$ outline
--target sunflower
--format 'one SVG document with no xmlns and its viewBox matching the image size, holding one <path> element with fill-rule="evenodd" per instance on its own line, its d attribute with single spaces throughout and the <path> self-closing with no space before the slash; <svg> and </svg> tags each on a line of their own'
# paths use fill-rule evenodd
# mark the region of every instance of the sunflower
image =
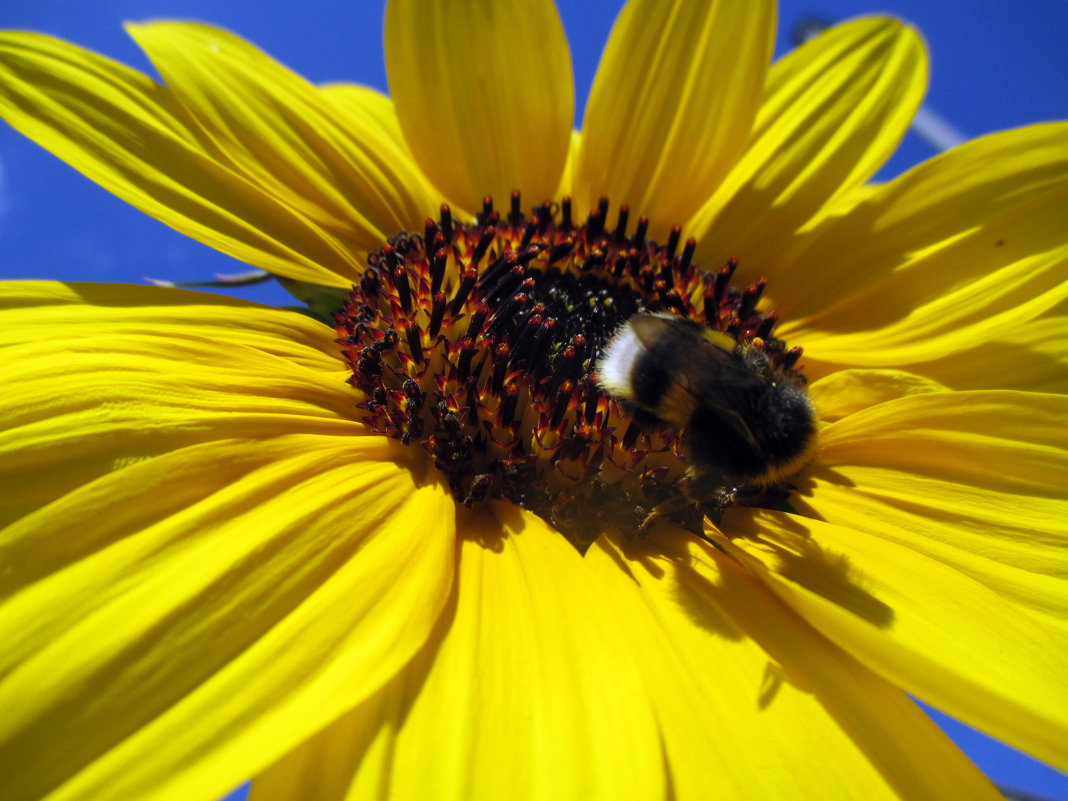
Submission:
<svg viewBox="0 0 1068 801">
<path fill-rule="evenodd" d="M 11 799 L 212 799 L 253 775 L 252 798 L 998 798 L 998 793 L 909 698 L 910 694 L 1061 768 L 1068 768 L 1066 523 L 1068 503 L 1067 317 L 1068 125 L 1042 124 L 969 142 L 880 187 L 866 183 L 900 139 L 924 92 L 926 58 L 916 33 L 892 19 L 862 19 L 835 27 L 769 67 L 775 13 L 771 4 L 629 1 L 614 25 L 578 132 L 574 132 L 569 54 L 557 13 L 549 2 L 434 5 L 397 0 L 385 12 L 390 98 L 362 86 L 312 86 L 236 36 L 198 24 L 130 25 L 164 83 L 60 40 L 21 32 L 0 37 L 0 111 L 11 124 L 132 205 L 332 306 L 327 317 L 157 286 L 4 283 L 0 570 L 0 785 Z M 819 454 L 774 495 L 727 498 L 714 516 L 680 489 L 689 478 L 675 432 L 643 427 L 624 435 L 628 409 L 600 392 L 589 373 L 612 327 L 641 308 L 703 318 L 795 380 L 803 373 L 819 420 Z M 682 509 L 636 527 L 623 514 L 651 487 Z"/>
</svg>

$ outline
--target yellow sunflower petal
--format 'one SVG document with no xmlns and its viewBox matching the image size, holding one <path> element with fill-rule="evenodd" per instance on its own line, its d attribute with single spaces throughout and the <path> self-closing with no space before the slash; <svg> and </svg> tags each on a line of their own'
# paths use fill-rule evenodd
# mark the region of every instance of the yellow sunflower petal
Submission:
<svg viewBox="0 0 1068 801">
<path fill-rule="evenodd" d="M 613 204 L 628 204 L 633 214 L 650 216 L 650 235 L 662 239 L 672 225 L 686 222 L 711 195 L 744 149 L 759 105 L 774 39 L 774 3 L 764 1 L 745 3 L 699 0 L 665 4 L 655 0 L 630 0 L 616 22 L 598 68 L 586 108 L 581 148 L 575 166 L 575 194 L 580 213 L 596 204 L 599 196 L 606 195 Z"/>
<path fill-rule="evenodd" d="M 322 103 L 333 105 L 329 112 L 343 129 L 359 131 L 364 124 L 373 125 L 381 135 L 403 153 L 406 163 L 414 165 L 415 161 L 404 138 L 392 99 L 371 87 L 353 84 L 330 84 L 319 87 Z M 414 167 L 406 179 L 421 187 L 412 194 L 427 199 L 428 211 L 423 213 L 431 215 L 439 208 L 443 197 L 421 171 Z M 468 211 L 460 207 L 455 207 L 451 210 L 457 217 L 472 216 Z M 408 228 L 417 227 L 410 223 Z"/>
<path fill-rule="evenodd" d="M 860 526 L 859 519 L 881 521 L 876 531 L 958 568 L 1033 612 L 1068 620 L 1068 428 L 1068 397 L 1005 391 L 976 391 L 914 395 L 858 412 L 825 428 L 821 435 L 823 450 L 813 471 L 814 487 L 810 499 L 796 498 L 798 504 L 811 504 L 812 516 L 839 524 Z M 855 518 L 845 518 L 846 510 L 855 507 Z"/>
<path fill-rule="evenodd" d="M 68 285 L 45 282 L 0 282 L 0 305 L 6 324 L 0 336 L 4 354 L 0 377 L 6 389 L 0 419 L 0 523 L 12 521 L 115 468 L 186 446 L 214 439 L 271 436 L 287 433 L 332 433 L 342 436 L 364 436 L 368 430 L 351 418 L 355 397 L 345 386 L 345 376 L 328 328 L 301 315 L 208 294 L 156 288 L 113 285 Z"/>
<path fill-rule="evenodd" d="M 573 187 L 574 185 L 574 166 L 580 146 L 582 136 L 580 131 L 572 131 L 568 155 L 559 185 L 553 197 L 558 198 L 572 197 L 574 193 Z"/>
<path fill-rule="evenodd" d="M 614 590 L 605 607 L 616 611 L 619 626 L 628 626 L 657 709 L 676 792 L 680 798 L 796 797 L 798 786 L 811 798 L 837 797 L 845 786 L 859 798 L 895 797 L 910 798 L 999 797 L 985 779 L 897 688 L 882 681 L 803 623 L 736 563 L 681 532 L 672 543 L 657 545 L 666 556 L 628 560 L 629 576 L 618 569 L 619 555 L 612 558 Z M 715 721 L 718 734 L 735 747 L 704 746 L 709 721 Z M 641 585 L 640 595 L 630 588 L 634 580 Z"/>
<path fill-rule="evenodd" d="M 320 284 L 347 286 L 359 271 L 352 249 L 296 209 L 221 162 L 207 150 L 170 92 L 134 70 L 62 41 L 33 33 L 7 32 L 0 35 L 0 114 L 14 127 L 117 196 L 181 232 L 249 264 L 280 275 Z"/>
<path fill-rule="evenodd" d="M 344 374 L 324 374 L 242 345 L 222 346 L 202 338 L 115 333 L 83 333 L 69 339 L 41 341 L 5 347 L 0 376 L 5 388 L 5 402 L 0 410 L 0 524 L 52 500 L 117 467 L 195 443 L 215 439 L 270 436 L 285 433 L 329 433 L 341 437 L 366 435 L 367 429 L 351 418 L 356 397 L 344 392 Z"/>
<path fill-rule="evenodd" d="M 1068 397 L 1016 392 L 992 391 L 918 394 L 866 409 L 824 428 L 821 458 L 790 502 L 801 514 L 844 530 L 811 526 L 813 545 L 796 545 L 820 557 L 820 542 L 829 543 L 821 562 L 786 558 L 800 574 L 787 577 L 829 597 L 830 605 L 808 599 L 805 607 L 820 606 L 821 626 L 832 620 L 836 634 L 851 631 L 849 643 L 907 688 L 944 710 L 1044 759 L 1068 767 L 1068 700 L 1063 681 L 1068 634 L 1068 426 Z M 832 609 L 840 599 L 858 598 L 890 611 L 892 617 L 874 621 L 883 631 L 872 631 L 856 608 Z M 975 684 L 974 692 L 952 686 L 954 674 Z M 853 564 L 858 567 L 855 581 L 844 580 Z M 925 660 L 944 666 L 938 671 L 920 664 Z"/>
<path fill-rule="evenodd" d="M 454 548 L 453 503 L 439 481 L 418 486 L 410 469 L 395 463 L 399 447 L 382 437 L 284 436 L 211 442 L 178 450 L 106 475 L 1 531 L 5 584 L 23 585 L 0 607 L 0 635 L 4 640 L 0 735 L 6 794 L 33 799 L 54 791 L 57 798 L 178 799 L 215 797 L 269 763 L 387 683 L 425 642 L 450 594 Z M 78 538 L 96 544 L 92 551 L 64 565 L 75 523 Z"/>
<path fill-rule="evenodd" d="M 1068 394 L 1068 317 L 1059 316 L 1033 320 L 1018 326 L 978 346 L 942 359 L 909 366 L 905 368 L 958 390 L 981 389 L 1011 389 L 1047 393 Z"/>
<path fill-rule="evenodd" d="M 809 388 L 809 394 L 818 411 L 820 419 L 828 422 L 840 419 L 862 409 L 901 397 L 932 392 L 947 391 L 947 387 L 929 378 L 901 370 L 879 369 L 851 369 L 837 371 L 812 383 Z"/>
<path fill-rule="evenodd" d="M 324 373 L 345 369 L 338 353 L 335 330 L 302 314 L 214 294 L 175 289 L 119 284 L 64 283 L 41 281 L 0 282 L 0 306 L 5 324 L 0 327 L 0 346 L 56 339 L 55 352 L 60 355 L 67 339 L 145 334 L 177 339 L 190 338 L 247 346 Z"/>
<path fill-rule="evenodd" d="M 305 745 L 297 753 L 253 782 L 253 797 L 286 798 L 290 787 L 319 798 L 365 797 L 461 799 L 474 798 L 619 798 L 622 790 L 640 799 L 664 796 L 663 758 L 653 711 L 642 699 L 641 680 L 628 654 L 627 631 L 604 616 L 597 575 L 565 539 L 542 522 L 504 503 L 495 508 L 504 525 L 485 511 L 463 520 L 455 605 L 442 624 L 441 638 L 374 701 Z"/>
<path fill-rule="evenodd" d="M 407 152 L 407 144 L 404 139 L 392 100 L 389 96 L 371 87 L 355 84 L 325 84 L 318 89 L 324 98 L 345 110 L 348 116 L 342 124 L 347 128 L 355 119 L 361 119 L 373 125 L 381 135 L 396 146 Z"/>
<path fill-rule="evenodd" d="M 424 185 L 411 158 L 394 138 L 383 135 L 379 126 L 348 114 L 340 121 L 319 90 L 239 37 L 209 26 L 184 23 L 154 23 L 126 26 L 129 33 L 146 52 L 172 91 L 200 128 L 207 147 L 220 160 L 336 237 L 365 251 L 377 250 L 392 233 L 417 227 L 438 205 L 422 193 Z"/>
<path fill-rule="evenodd" d="M 410 670 L 368 703 L 282 760 L 253 783 L 252 799 L 391 797 L 459 799 L 474 797 L 532 799 L 579 798 L 679 798 L 795 797 L 798 785 L 811 797 L 837 797 L 845 786 L 858 798 L 952 798 L 957 790 L 975 798 L 997 798 L 992 788 L 907 697 L 831 645 L 745 573 L 686 537 L 670 541 L 669 554 L 600 542 L 582 559 L 540 520 L 504 511 L 504 533 L 473 519 L 460 556 L 455 611 L 438 650 L 419 656 Z"/>
<path fill-rule="evenodd" d="M 867 180 L 897 147 L 924 95 L 927 74 L 926 53 L 917 32 L 894 19 L 865 18 L 835 26 L 792 52 L 771 67 L 762 104 L 745 154 L 712 196 L 685 227 L 686 233 L 700 240 L 702 260 L 715 267 L 731 257 L 738 258 L 743 274 L 768 274 L 774 284 L 773 256 L 791 242 L 793 233 L 821 218 L 829 200 Z"/>
<path fill-rule="evenodd" d="M 435 476 L 424 477 L 417 452 L 376 436 L 351 418 L 354 396 L 347 391 L 324 326 L 292 313 L 198 293 L 143 287 L 96 287 L 19 283 L 0 286 L 7 318 L 0 381 L 6 388 L 0 423 L 0 505 L 9 524 L 0 533 L 0 635 L 6 644 L 0 655 L 0 751 L 6 793 L 18 798 L 183 798 L 217 796 L 378 690 L 425 642 L 449 596 L 453 573 L 454 504 Z"/>
<path fill-rule="evenodd" d="M 968 349 L 1039 316 L 1068 297 L 1068 252 L 1063 225 L 1068 216 L 1068 122 L 1033 126 L 977 139 L 908 172 L 844 215 L 818 227 L 778 272 L 770 305 L 783 315 L 782 336 L 801 345 L 816 359 L 843 365 L 880 367 L 929 361 Z M 818 265 L 820 281 L 812 281 L 812 270 Z"/>
<path fill-rule="evenodd" d="M 515 189 L 531 204 L 550 198 L 558 183 L 567 157 L 574 110 L 574 94 L 568 45 L 552 0 L 488 5 L 472 0 L 443 5 L 412 0 L 391 0 L 387 6 L 385 25 L 386 64 L 391 96 L 406 139 L 423 172 L 449 200 L 471 210 L 481 208 L 481 198 L 489 193 L 502 207 Z"/>
<path fill-rule="evenodd" d="M 931 557 L 863 530 L 863 523 L 853 528 L 790 515 L 768 513 L 731 517 L 732 530 L 754 539 L 736 539 L 737 546 L 756 558 L 770 571 L 772 587 L 795 609 L 853 655 L 894 684 L 929 703 L 989 733 L 1063 767 L 1068 766 L 1068 716 L 1064 712 L 1068 696 L 1064 688 L 1064 655 L 1068 640 L 980 582 Z"/>
</svg>

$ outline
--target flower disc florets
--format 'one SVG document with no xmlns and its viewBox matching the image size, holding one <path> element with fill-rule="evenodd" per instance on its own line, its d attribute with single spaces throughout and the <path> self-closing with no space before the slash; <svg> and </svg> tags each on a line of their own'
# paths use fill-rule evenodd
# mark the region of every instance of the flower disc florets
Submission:
<svg viewBox="0 0 1068 801">
<path fill-rule="evenodd" d="M 642 218 L 628 235 L 628 208 L 621 207 L 615 226 L 606 226 L 608 203 L 604 199 L 581 226 L 573 224 L 569 198 L 557 207 L 543 203 L 527 219 L 516 192 L 504 220 L 487 197 L 475 224 L 459 224 L 444 205 L 439 220 L 426 220 L 424 233 L 402 233 L 369 258 L 369 266 L 337 320 L 338 335 L 353 372 L 350 383 L 364 394 L 364 421 L 375 431 L 423 449 L 446 476 L 456 500 L 470 506 L 489 498 L 505 498 L 540 515 L 582 548 L 609 525 L 637 533 L 654 508 L 672 509 L 663 516 L 700 534 L 703 514 L 697 503 L 684 502 L 688 471 L 676 432 L 636 418 L 598 388 L 594 372 L 601 350 L 616 329 L 637 312 L 663 312 L 685 316 L 757 346 L 778 369 L 791 370 L 800 353 L 771 336 L 776 318 L 756 311 L 763 281 L 739 290 L 729 285 L 734 263 L 710 274 L 691 264 L 695 243 L 690 239 L 679 252 L 680 232 L 676 227 L 663 247 L 646 239 L 647 220 Z"/>
</svg>

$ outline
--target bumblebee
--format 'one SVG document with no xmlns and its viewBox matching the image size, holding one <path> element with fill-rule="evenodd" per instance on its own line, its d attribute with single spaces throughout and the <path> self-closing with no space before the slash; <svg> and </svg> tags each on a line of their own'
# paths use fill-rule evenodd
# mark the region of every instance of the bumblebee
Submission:
<svg viewBox="0 0 1068 801">
<path fill-rule="evenodd" d="M 689 319 L 668 314 L 639 314 L 631 317 L 610 339 L 597 365 L 599 387 L 634 413 L 637 421 L 670 426 L 678 431 L 692 481 L 688 493 L 699 503 L 716 493 L 734 493 L 738 487 L 765 488 L 780 485 L 809 461 L 816 447 L 816 415 L 800 377 L 775 367 L 760 349 Z"/>
</svg>

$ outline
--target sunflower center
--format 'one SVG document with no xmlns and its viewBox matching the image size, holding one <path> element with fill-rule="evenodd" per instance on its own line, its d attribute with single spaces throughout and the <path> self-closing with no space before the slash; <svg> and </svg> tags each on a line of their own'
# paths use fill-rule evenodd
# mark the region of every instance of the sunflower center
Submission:
<svg viewBox="0 0 1068 801">
<path fill-rule="evenodd" d="M 363 394 L 364 421 L 377 432 L 423 449 L 446 476 L 455 498 L 470 507 L 490 498 L 505 498 L 543 517 L 583 549 L 609 524 L 636 534 L 657 514 L 700 534 L 704 517 L 740 497 L 735 487 L 711 500 L 691 497 L 692 474 L 677 429 L 608 396 L 596 381 L 595 368 L 608 340 L 633 315 L 657 313 L 691 320 L 760 352 L 762 363 L 799 383 L 794 365 L 800 354 L 772 336 L 776 316 L 756 311 L 764 281 L 739 289 L 730 285 L 733 262 L 710 274 L 693 265 L 694 240 L 681 244 L 677 227 L 663 246 L 646 239 L 648 221 L 642 217 L 628 233 L 628 209 L 622 206 L 613 225 L 606 224 L 609 203 L 604 199 L 581 226 L 573 223 L 570 200 L 537 206 L 527 217 L 516 192 L 503 219 L 488 197 L 474 224 L 457 223 L 445 205 L 438 220 L 427 219 L 423 233 L 401 233 L 369 258 L 369 266 L 337 320 L 338 336 L 353 373 L 349 382 Z"/>
</svg>

